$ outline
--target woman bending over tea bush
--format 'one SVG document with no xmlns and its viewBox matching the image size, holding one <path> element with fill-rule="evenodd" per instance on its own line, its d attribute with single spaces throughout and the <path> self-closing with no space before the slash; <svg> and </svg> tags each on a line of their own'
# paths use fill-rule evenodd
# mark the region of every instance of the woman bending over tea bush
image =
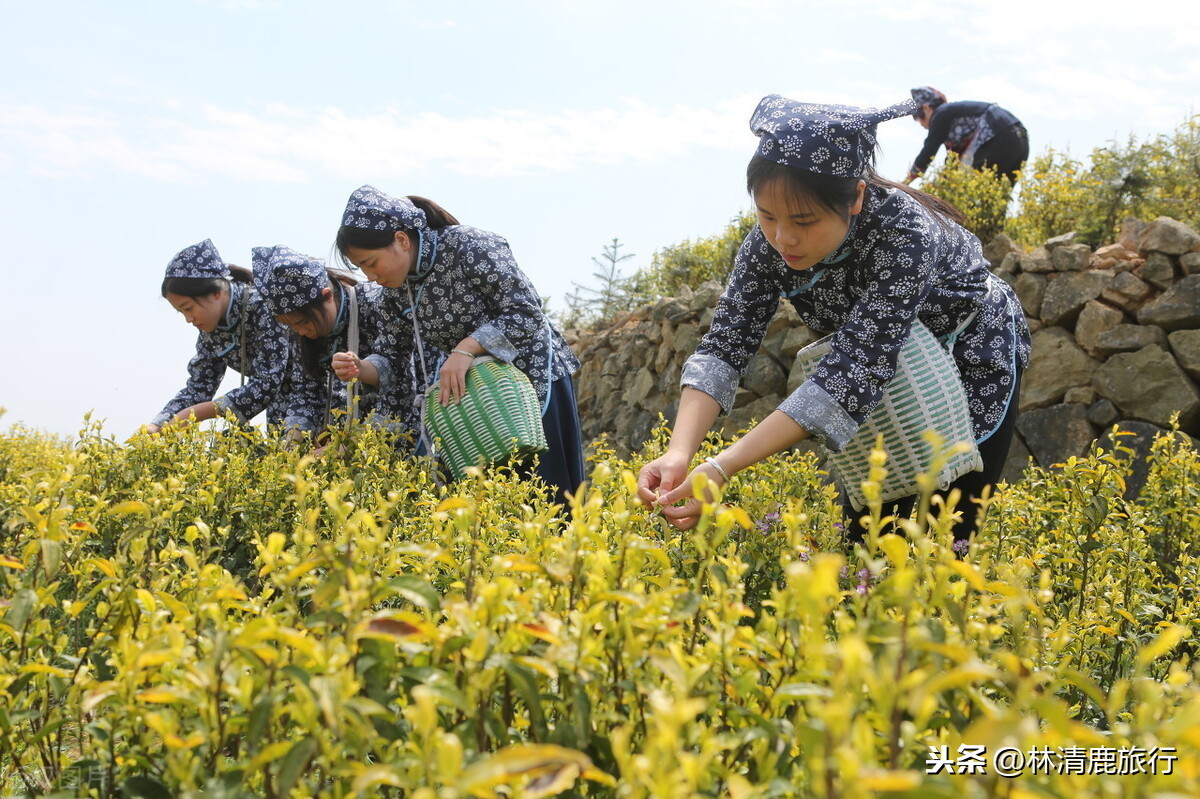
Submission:
<svg viewBox="0 0 1200 799">
<path fill-rule="evenodd" d="M 493 233 L 462 224 L 433 201 L 418 197 L 392 197 L 368 185 L 351 193 L 337 236 L 337 248 L 346 264 L 358 267 L 389 296 L 391 312 L 411 319 L 420 361 L 423 348 L 430 346 L 447 353 L 438 370 L 439 400 L 443 405 L 460 400 L 466 390 L 466 376 L 479 356 L 488 355 L 517 367 L 531 382 L 540 404 L 542 424 L 549 450 L 541 454 L 536 473 L 555 491 L 559 502 L 584 479 L 580 426 L 571 375 L 580 365 L 566 341 L 543 311 L 541 299 L 527 275 L 519 268 L 505 239 Z"/>
<path fill-rule="evenodd" d="M 188 365 L 189 378 L 184 388 L 156 415 L 146 429 L 154 434 L 166 424 L 208 420 L 222 415 L 227 411 L 246 423 L 265 409 L 268 426 L 284 425 L 290 389 L 285 389 L 289 368 L 288 330 L 274 320 L 261 295 L 251 287 L 251 270 L 225 263 L 210 239 L 177 252 L 167 267 L 160 294 L 199 331 L 194 355 Z M 242 374 L 242 385 L 214 399 L 227 367 Z"/>
<path fill-rule="evenodd" d="M 760 142 L 748 168 L 747 185 L 757 209 L 757 224 L 744 241 L 709 332 L 683 368 L 680 406 L 667 453 L 644 466 L 639 475 L 639 497 L 681 528 L 695 526 L 700 510 L 687 472 L 703 438 L 721 412 L 731 410 L 741 374 L 760 345 L 781 296 L 791 301 L 805 325 L 830 334 L 828 350 L 807 378 L 765 421 L 693 471 L 724 486 L 734 474 L 813 435 L 834 453 L 847 447 L 897 374 L 898 356 L 919 322 L 950 350 L 961 381 L 960 404 L 965 404 L 984 468 L 963 474 L 948 487 L 963 490 L 962 521 L 955 527 L 955 538 L 967 538 L 975 528 L 976 505 L 967 501 L 999 478 L 1015 425 L 1017 390 L 1031 348 L 1026 322 L 1012 289 L 989 273 L 978 239 L 958 224 L 958 212 L 935 198 L 878 177 L 873 170 L 877 123 L 914 112 L 912 100 L 881 110 L 801 103 L 772 94 L 760 102 L 749 123 Z M 895 511 L 906 515 L 915 504 L 916 496 L 896 498 Z M 863 534 L 858 512 L 846 503 L 854 538 Z"/>
<path fill-rule="evenodd" d="M 335 410 L 346 409 L 366 419 L 411 433 L 415 426 L 414 394 L 417 388 L 407 346 L 411 336 L 410 326 L 404 319 L 384 311 L 382 290 L 377 286 L 357 281 L 352 275 L 326 268 L 324 261 L 278 246 L 253 249 L 254 281 L 275 319 L 292 330 L 292 357 L 297 365 L 294 394 L 286 423 L 302 431 L 320 433 L 329 428 Z M 356 378 L 363 391 L 355 399 L 346 385 Z"/>
</svg>

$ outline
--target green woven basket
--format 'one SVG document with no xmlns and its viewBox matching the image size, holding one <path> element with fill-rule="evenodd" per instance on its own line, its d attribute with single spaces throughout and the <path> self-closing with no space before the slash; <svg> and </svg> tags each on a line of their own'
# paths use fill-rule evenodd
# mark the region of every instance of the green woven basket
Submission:
<svg viewBox="0 0 1200 799">
<path fill-rule="evenodd" d="M 527 457 L 546 450 L 547 446 L 537 395 L 527 376 L 515 366 L 485 356 L 477 359 L 466 375 L 466 394 L 458 403 L 442 406 L 437 400 L 439 384 L 435 382 L 427 392 L 425 400 L 425 424 L 435 445 L 454 479 L 462 479 L 469 467 L 489 465 Z"/>
<path fill-rule="evenodd" d="M 943 443 L 941 453 L 946 458 L 937 476 L 941 490 L 968 472 L 980 470 L 983 465 L 976 443 L 967 400 L 955 362 L 950 354 L 921 322 L 914 321 L 910 336 L 900 352 L 896 373 L 880 401 L 841 452 L 829 452 L 829 459 L 853 507 L 859 511 L 867 505 L 862 485 L 869 475 L 869 456 L 882 433 L 888 473 L 882 487 L 881 500 L 888 501 L 919 493 L 918 477 L 931 469 L 935 454 L 925 436 L 927 431 L 935 431 Z M 797 356 L 796 364 L 806 380 L 830 348 L 831 335 L 803 348 Z M 951 448 L 960 441 L 969 444 L 969 452 L 950 453 Z"/>
</svg>

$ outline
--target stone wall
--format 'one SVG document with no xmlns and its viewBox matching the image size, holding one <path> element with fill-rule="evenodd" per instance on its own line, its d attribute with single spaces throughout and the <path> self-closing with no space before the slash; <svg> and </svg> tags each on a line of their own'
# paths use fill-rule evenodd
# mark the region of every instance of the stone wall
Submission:
<svg viewBox="0 0 1200 799">
<path fill-rule="evenodd" d="M 1137 435 L 1122 443 L 1142 446 L 1178 412 L 1182 431 L 1195 437 L 1200 431 L 1200 234 L 1173 219 L 1161 218 L 1152 223 L 1126 223 L 1120 242 L 1093 250 L 1068 233 L 1026 253 L 1002 235 L 984 250 L 996 273 L 1014 287 L 1029 320 L 1033 338 L 1033 355 L 1022 384 L 1018 433 L 1010 455 L 1008 477 L 1016 479 L 1030 459 L 1046 467 L 1081 453 L 1116 422 Z M 680 369 L 709 327 L 722 287 L 713 282 L 626 314 L 607 330 L 582 336 L 568 335 L 583 363 L 576 383 L 585 442 L 606 433 L 609 444 L 622 451 L 637 450 L 663 414 L 672 423 L 678 402 Z M 716 424 L 728 436 L 770 413 L 801 381 L 794 364 L 797 351 L 818 337 L 800 321 L 791 306 L 782 300 L 760 350 L 747 367 L 733 412 Z"/>
</svg>

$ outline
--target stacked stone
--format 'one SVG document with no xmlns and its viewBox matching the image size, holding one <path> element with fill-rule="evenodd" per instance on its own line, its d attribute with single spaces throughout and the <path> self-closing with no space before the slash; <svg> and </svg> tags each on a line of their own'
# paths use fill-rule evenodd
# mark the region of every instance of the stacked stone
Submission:
<svg viewBox="0 0 1200 799">
<path fill-rule="evenodd" d="M 1055 238 L 1028 254 L 1011 249 L 1001 259 L 996 273 L 1014 286 L 1033 330 L 1033 356 L 1022 386 L 1017 439 L 1010 454 L 1009 477 L 1016 478 L 1030 457 L 1040 465 L 1049 466 L 1085 452 L 1093 440 L 1117 423 L 1143 440 L 1170 426 L 1171 415 L 1178 412 L 1181 431 L 1200 436 L 1200 277 L 1200 234 L 1165 216 L 1149 224 L 1127 223 L 1119 242 L 1093 251 L 1070 234 Z"/>
<path fill-rule="evenodd" d="M 997 274 L 1014 286 L 1033 332 L 1033 358 L 1023 380 L 1018 427 L 1007 476 L 1015 481 L 1030 460 L 1047 467 L 1084 452 L 1115 423 L 1137 435 L 1137 440 L 1123 439 L 1122 445 L 1143 445 L 1178 412 L 1181 431 L 1194 437 L 1200 434 L 1200 234 L 1173 219 L 1161 218 L 1150 224 L 1127 222 L 1119 242 L 1094 251 L 1068 232 L 1027 253 L 1001 235 L 984 250 Z M 678 405 L 680 369 L 709 327 L 722 286 L 710 282 L 627 314 L 607 330 L 572 341 L 584 364 L 576 382 L 585 441 L 605 434 L 610 446 L 627 453 L 639 449 L 661 416 L 672 422 Z M 732 413 L 718 421 L 717 428 L 729 437 L 770 413 L 801 381 L 795 355 L 818 336 L 801 323 L 789 304 L 782 300 L 758 354 L 749 362 Z"/>
</svg>

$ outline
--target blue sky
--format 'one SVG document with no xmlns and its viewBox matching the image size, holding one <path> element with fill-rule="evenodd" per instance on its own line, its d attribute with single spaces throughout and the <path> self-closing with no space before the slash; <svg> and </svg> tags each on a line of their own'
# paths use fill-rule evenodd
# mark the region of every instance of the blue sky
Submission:
<svg viewBox="0 0 1200 799">
<path fill-rule="evenodd" d="M 755 144 L 746 122 L 762 94 L 880 107 L 904 98 L 911 86 L 933 84 L 952 98 L 997 101 L 1024 119 L 1035 154 L 1050 146 L 1082 156 L 1110 140 L 1168 132 L 1200 108 L 1200 8 L 1196 3 L 954 0 L 779 2 L 775 0 L 432 2 L 397 0 L 181 0 L 108 3 L 0 0 L 4 34 L 0 63 L 0 257 L 4 265 L 4 313 L 0 315 L 0 428 L 17 423 L 71 435 L 91 409 L 118 438 L 128 436 L 183 385 L 195 334 L 157 293 L 164 267 L 178 249 L 211 237 L 227 261 L 248 265 L 250 247 L 280 243 L 319 256 L 328 255 L 345 197 L 360 184 L 436 199 L 464 222 L 503 234 L 537 287 L 559 311 L 573 282 L 587 283 L 603 247 L 617 236 L 640 267 L 661 247 L 716 233 L 747 205 L 742 172 Z M 919 126 L 906 118 L 880 126 L 882 173 L 901 178 L 923 139 Z"/>
</svg>

